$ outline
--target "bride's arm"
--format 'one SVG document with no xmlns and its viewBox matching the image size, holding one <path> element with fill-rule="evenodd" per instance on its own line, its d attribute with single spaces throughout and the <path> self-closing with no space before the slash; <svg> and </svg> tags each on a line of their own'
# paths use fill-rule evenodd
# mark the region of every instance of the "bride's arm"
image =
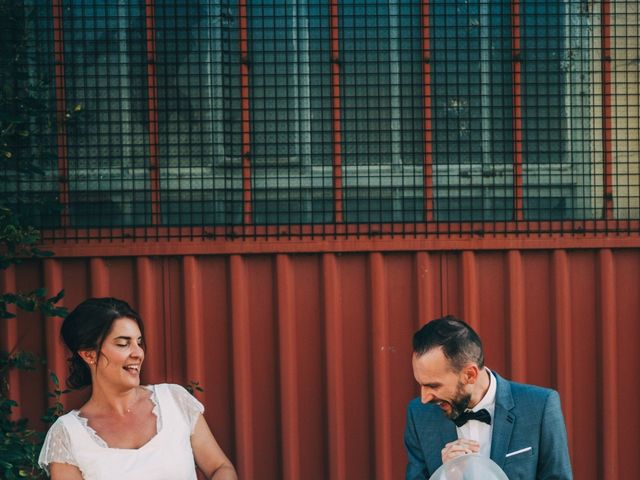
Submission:
<svg viewBox="0 0 640 480">
<path fill-rule="evenodd" d="M 218 444 L 208 426 L 203 416 L 199 415 L 193 434 L 191 436 L 191 443 L 194 454 L 195 462 L 208 479 L 217 480 L 237 480 L 237 475 L 235 469 Z"/>
<path fill-rule="evenodd" d="M 79 469 L 75 466 L 67 464 L 61 463 L 52 463 L 49 465 L 50 473 L 50 478 L 53 480 L 83 480 L 82 475 Z"/>
</svg>

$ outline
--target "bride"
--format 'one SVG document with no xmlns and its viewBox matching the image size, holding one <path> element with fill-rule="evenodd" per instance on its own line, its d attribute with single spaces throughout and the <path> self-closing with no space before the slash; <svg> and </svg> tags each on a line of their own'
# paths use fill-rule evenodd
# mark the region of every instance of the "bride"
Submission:
<svg viewBox="0 0 640 480">
<path fill-rule="evenodd" d="M 144 479 L 196 480 L 196 465 L 208 479 L 225 480 L 237 480 L 235 469 L 216 441 L 203 416 L 204 406 L 181 386 L 169 384 L 140 386 L 140 373 L 145 356 L 144 329 L 141 317 L 124 301 L 112 298 L 92 298 L 81 303 L 65 318 L 61 330 L 61 335 L 70 352 L 68 385 L 73 388 L 91 387 L 91 396 L 83 406 L 60 417 L 50 428 L 38 461 L 53 480 Z"/>
</svg>

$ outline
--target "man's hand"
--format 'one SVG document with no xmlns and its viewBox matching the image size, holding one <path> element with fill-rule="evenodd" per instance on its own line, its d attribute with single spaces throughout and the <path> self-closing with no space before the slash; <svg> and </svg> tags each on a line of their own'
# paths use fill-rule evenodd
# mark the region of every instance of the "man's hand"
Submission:
<svg viewBox="0 0 640 480">
<path fill-rule="evenodd" d="M 459 456 L 471 453 L 477 453 L 481 447 L 477 441 L 465 439 L 459 439 L 453 442 L 447 443 L 441 452 L 443 464 Z"/>
</svg>

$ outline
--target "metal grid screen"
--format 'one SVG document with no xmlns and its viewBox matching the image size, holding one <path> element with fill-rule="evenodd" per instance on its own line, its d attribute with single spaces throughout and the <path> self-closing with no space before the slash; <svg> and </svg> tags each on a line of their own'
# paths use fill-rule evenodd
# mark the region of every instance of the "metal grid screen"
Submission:
<svg viewBox="0 0 640 480">
<path fill-rule="evenodd" d="M 23 1 L 24 23 L 10 28 L 24 35 L 28 59 L 15 82 L 43 85 L 52 121 L 32 121 L 35 134 L 21 143 L 13 159 L 39 152 L 40 174 L 25 174 L 6 168 L 1 193 L 25 218 L 42 227 L 49 239 L 138 238 L 244 238 L 262 236 L 438 235 L 451 236 L 468 233 L 514 234 L 608 232 L 635 234 L 640 216 L 638 125 L 638 3 L 634 1 L 533 0 L 199 1 L 42 1 Z"/>
</svg>

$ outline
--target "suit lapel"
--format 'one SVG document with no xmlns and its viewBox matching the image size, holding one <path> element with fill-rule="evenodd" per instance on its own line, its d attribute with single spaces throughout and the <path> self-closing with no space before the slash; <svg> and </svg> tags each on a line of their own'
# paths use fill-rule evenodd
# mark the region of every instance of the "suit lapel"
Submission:
<svg viewBox="0 0 640 480">
<path fill-rule="evenodd" d="M 503 379 L 493 371 L 497 382 L 496 395 L 496 402 L 493 423 L 493 427 L 491 451 L 491 459 L 502 468 L 508 448 L 516 417 L 512 410 L 514 405 L 509 382 Z"/>
</svg>

